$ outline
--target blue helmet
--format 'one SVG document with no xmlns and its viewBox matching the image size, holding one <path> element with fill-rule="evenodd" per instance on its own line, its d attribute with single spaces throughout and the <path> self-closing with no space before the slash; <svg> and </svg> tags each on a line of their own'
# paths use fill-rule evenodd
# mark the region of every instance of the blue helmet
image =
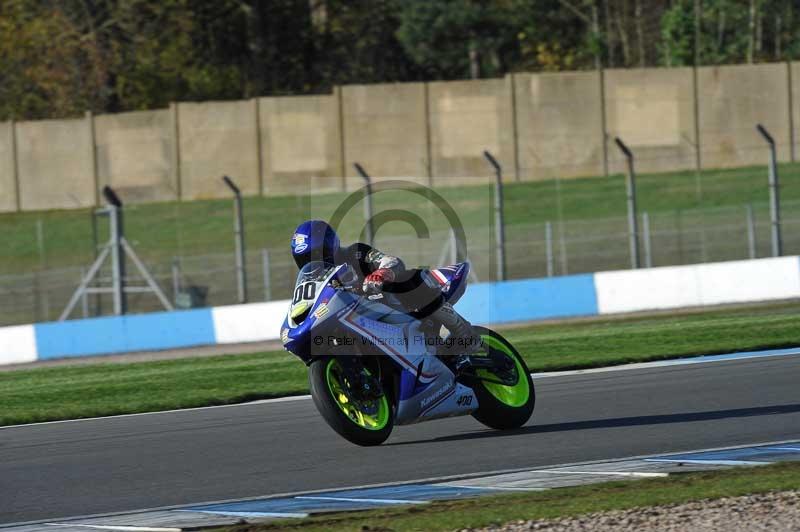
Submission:
<svg viewBox="0 0 800 532">
<path fill-rule="evenodd" d="M 296 229 L 291 242 L 292 255 L 298 267 L 301 268 L 312 261 L 323 261 L 333 264 L 340 245 L 340 241 L 334 229 L 326 222 L 319 220 L 312 220 L 301 223 Z"/>
</svg>

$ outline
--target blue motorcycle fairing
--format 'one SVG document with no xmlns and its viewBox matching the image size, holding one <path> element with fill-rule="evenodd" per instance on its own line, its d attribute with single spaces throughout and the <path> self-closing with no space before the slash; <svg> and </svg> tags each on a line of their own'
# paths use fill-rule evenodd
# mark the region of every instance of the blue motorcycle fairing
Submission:
<svg viewBox="0 0 800 532">
<path fill-rule="evenodd" d="M 347 289 L 347 281 L 352 279 L 347 270 L 347 265 L 336 266 L 313 262 L 306 265 L 298 276 L 293 299 L 281 331 L 284 347 L 308 364 L 321 355 L 352 355 L 364 354 L 385 356 L 395 370 L 394 378 L 398 387 L 395 420 L 398 425 L 457 415 L 469 414 L 479 406 L 473 390 L 456 381 L 453 372 L 436 354 L 435 345 L 429 345 L 425 325 L 414 317 L 393 307 L 391 296 L 370 298 L 360 296 Z M 436 270 L 433 276 L 443 287 L 443 292 L 448 299 L 455 300 L 463 293 L 469 266 L 465 263 Z M 331 337 L 344 340 L 329 346 L 324 345 Z"/>
</svg>

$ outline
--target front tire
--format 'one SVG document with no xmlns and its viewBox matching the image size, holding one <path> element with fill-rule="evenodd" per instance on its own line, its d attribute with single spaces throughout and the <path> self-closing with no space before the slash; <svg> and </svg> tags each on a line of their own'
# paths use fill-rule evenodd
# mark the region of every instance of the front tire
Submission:
<svg viewBox="0 0 800 532">
<path fill-rule="evenodd" d="M 309 379 L 310 391 L 315 405 L 322 416 L 335 431 L 350 442 L 363 446 L 380 445 L 388 438 L 393 428 L 394 414 L 391 402 L 384 393 L 380 398 L 366 401 L 359 400 L 353 396 L 340 362 L 336 357 L 315 360 L 309 367 Z"/>
<path fill-rule="evenodd" d="M 517 384 L 510 386 L 476 379 L 473 389 L 478 399 L 478 409 L 472 414 L 474 418 L 488 427 L 501 430 L 518 428 L 524 425 L 530 418 L 533 412 L 535 404 L 535 394 L 533 382 L 528 368 L 524 360 L 511 343 L 497 333 L 487 328 L 475 326 L 475 331 L 480 335 L 487 350 L 491 350 L 514 361 L 514 369 L 518 375 Z M 490 370 L 481 369 L 476 371 L 477 376 L 498 379 Z"/>
</svg>

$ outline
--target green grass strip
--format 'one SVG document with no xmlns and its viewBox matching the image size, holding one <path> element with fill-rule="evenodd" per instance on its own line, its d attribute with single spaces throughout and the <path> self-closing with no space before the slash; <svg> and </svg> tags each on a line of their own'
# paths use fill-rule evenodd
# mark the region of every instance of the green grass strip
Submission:
<svg viewBox="0 0 800 532">
<path fill-rule="evenodd" d="M 441 531 L 503 524 L 517 520 L 550 519 L 604 511 L 682 503 L 703 499 L 713 499 L 774 491 L 796 490 L 800 485 L 800 463 L 780 463 L 774 465 L 672 475 L 666 478 L 612 482 L 569 488 L 561 488 L 540 492 L 482 497 L 471 499 L 433 503 L 429 505 L 327 515 L 292 521 L 285 520 L 259 525 L 235 526 L 223 529 L 229 532 L 257 532 L 275 530 L 334 531 Z"/>
<path fill-rule="evenodd" d="M 306 368 L 297 358 L 283 351 L 132 363 L 103 363 L 0 372 L 0 425 L 6 425 L 236 403 L 257 399 L 307 393 Z M 716 353 L 800 345 L 800 303 L 785 305 L 709 312 L 698 314 L 538 325 L 502 331 L 525 357 L 532 371 L 544 371 L 592 367 Z"/>
</svg>

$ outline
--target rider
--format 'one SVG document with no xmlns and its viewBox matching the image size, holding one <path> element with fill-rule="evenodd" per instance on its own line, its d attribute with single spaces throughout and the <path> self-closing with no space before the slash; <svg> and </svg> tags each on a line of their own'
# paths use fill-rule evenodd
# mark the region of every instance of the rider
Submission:
<svg viewBox="0 0 800 532">
<path fill-rule="evenodd" d="M 394 295 L 407 311 L 424 316 L 428 316 L 442 324 L 456 341 L 448 343 L 463 353 L 475 352 L 480 346 L 480 337 L 473 329 L 470 323 L 457 312 L 443 297 L 439 283 L 424 269 L 407 269 L 399 258 L 387 255 L 367 244 L 357 242 L 343 249 L 337 234 L 329 224 L 320 220 L 310 220 L 299 225 L 295 231 L 291 244 L 293 258 L 299 268 L 316 259 L 333 264 L 349 264 L 357 275 L 366 294 L 377 294 L 385 291 Z"/>
</svg>

